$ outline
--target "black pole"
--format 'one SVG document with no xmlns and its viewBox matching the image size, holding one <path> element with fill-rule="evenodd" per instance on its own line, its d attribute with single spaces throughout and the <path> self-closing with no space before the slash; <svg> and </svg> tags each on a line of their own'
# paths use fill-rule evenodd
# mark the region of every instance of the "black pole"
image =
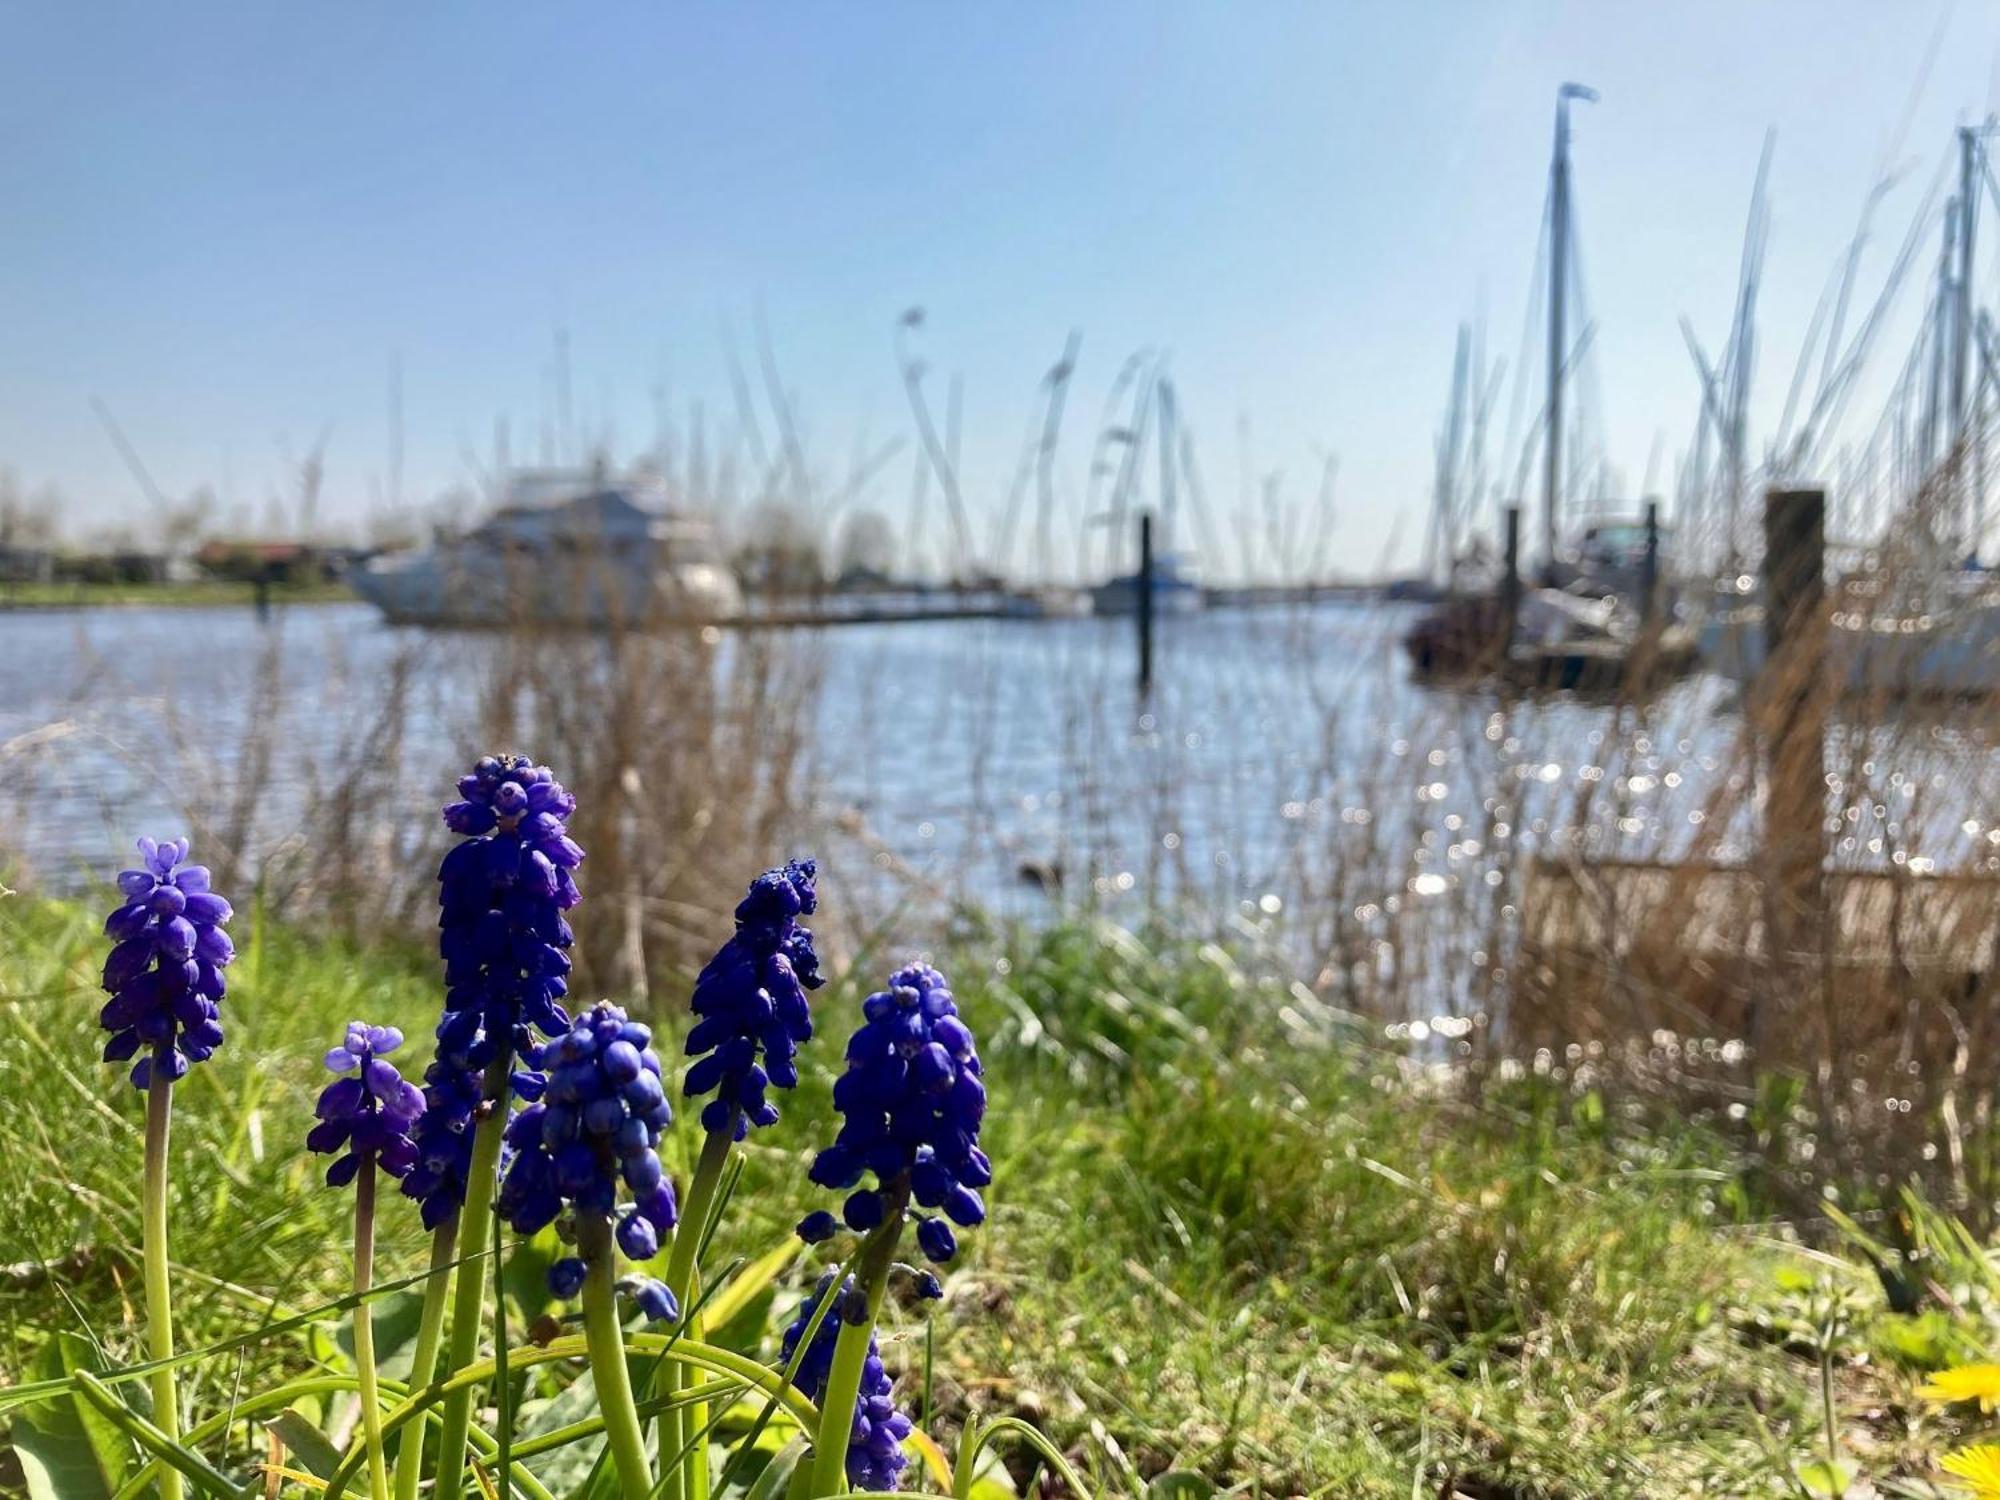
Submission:
<svg viewBox="0 0 2000 1500">
<path fill-rule="evenodd" d="M 1754 696 L 1765 747 L 1766 790 L 1763 835 L 1769 882 L 1769 950 L 1778 962 L 1780 975 L 1805 980 L 1797 960 L 1817 954 L 1824 937 L 1827 788 L 1824 756 L 1830 692 L 1827 658 L 1830 632 L 1824 579 L 1825 497 L 1823 489 L 1769 491 L 1765 501 L 1763 579 L 1766 646 Z M 1773 1020 L 1760 1013 L 1756 1021 L 1768 1038 Z"/>
<path fill-rule="evenodd" d="M 1659 523 L 1659 502 L 1650 498 L 1645 504 L 1645 531 L 1641 581 L 1641 609 L 1643 622 L 1650 626 L 1655 620 L 1658 593 L 1660 540 Z"/>
<path fill-rule="evenodd" d="M 1139 691 L 1144 694 L 1150 691 L 1153 674 L 1154 595 L 1155 563 L 1153 547 L 1153 521 L 1150 512 L 1143 512 L 1139 519 L 1139 568 L 1137 580 L 1138 672 Z"/>
</svg>

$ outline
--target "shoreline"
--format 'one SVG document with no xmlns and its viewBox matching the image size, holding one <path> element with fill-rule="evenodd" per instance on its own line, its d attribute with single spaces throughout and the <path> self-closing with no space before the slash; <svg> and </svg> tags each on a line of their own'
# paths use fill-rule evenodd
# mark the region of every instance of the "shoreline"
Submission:
<svg viewBox="0 0 2000 1500">
<path fill-rule="evenodd" d="M 260 608 L 255 584 L 180 585 L 44 585 L 0 586 L 0 613 L 38 613 L 108 609 L 236 607 L 251 609 Z M 358 603 L 360 597 L 343 585 L 271 591 L 261 607 Z"/>
</svg>

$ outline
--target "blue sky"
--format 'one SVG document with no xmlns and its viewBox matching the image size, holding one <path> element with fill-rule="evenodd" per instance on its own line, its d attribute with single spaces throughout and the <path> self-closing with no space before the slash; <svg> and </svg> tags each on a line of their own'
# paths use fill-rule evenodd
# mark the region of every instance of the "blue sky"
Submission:
<svg viewBox="0 0 2000 1500">
<path fill-rule="evenodd" d="M 1132 350 L 1167 349 L 1223 526 L 1232 522 L 1243 473 L 1274 475 L 1295 504 L 1311 496 L 1325 454 L 1339 455 L 1337 561 L 1356 570 L 1416 549 L 1457 322 L 1484 307 L 1491 349 L 1516 357 L 1535 255 L 1555 85 L 1580 78 L 1604 96 L 1576 118 L 1577 189 L 1609 455 L 1636 493 L 1657 443 L 1668 460 L 1690 431 L 1695 390 L 1677 319 L 1688 314 L 1713 348 L 1725 334 L 1747 198 L 1766 127 L 1778 129 L 1758 409 L 1774 413 L 1806 320 L 1893 138 L 1912 171 L 1883 220 L 1883 241 L 1898 238 L 1958 125 L 1993 104 L 2000 8 L 1821 4 L 869 4 L 34 7 L 14 14 L 1 67 L 0 466 L 64 494 L 72 527 L 144 523 L 145 505 L 89 406 L 101 396 L 169 494 L 210 486 L 259 523 L 296 455 L 328 431 L 324 517 L 355 524 L 386 494 L 389 363 L 401 358 L 407 431 L 403 493 L 415 502 L 468 479 L 464 450 L 490 451 L 496 416 L 508 417 L 516 457 L 533 457 L 548 419 L 554 330 L 568 329 L 578 421 L 631 452 L 650 440 L 663 371 L 676 410 L 728 411 L 730 345 L 752 366 L 761 318 L 819 464 L 834 478 L 857 446 L 910 431 L 891 346 L 897 315 L 920 304 L 935 401 L 949 372 L 964 376 L 967 503 L 983 518 L 999 506 L 1039 381 L 1074 326 L 1084 334 L 1062 480 L 1074 505 L 1105 390 Z M 902 518 L 911 486 L 907 448 L 866 501 Z"/>
</svg>

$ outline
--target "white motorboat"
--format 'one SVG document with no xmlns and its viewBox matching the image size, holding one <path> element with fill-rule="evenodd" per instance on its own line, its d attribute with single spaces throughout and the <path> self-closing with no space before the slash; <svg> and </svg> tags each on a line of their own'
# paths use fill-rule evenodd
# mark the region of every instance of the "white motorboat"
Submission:
<svg viewBox="0 0 2000 1500">
<path fill-rule="evenodd" d="M 396 623 L 475 625 L 542 623 L 595 627 L 728 620 L 741 613 L 742 601 L 735 579 L 721 559 L 708 519 L 673 502 L 662 483 L 645 475 L 621 480 L 575 471 L 531 470 L 513 475 L 503 504 L 477 528 L 424 550 L 379 556 L 352 575 L 354 589 Z"/>
</svg>

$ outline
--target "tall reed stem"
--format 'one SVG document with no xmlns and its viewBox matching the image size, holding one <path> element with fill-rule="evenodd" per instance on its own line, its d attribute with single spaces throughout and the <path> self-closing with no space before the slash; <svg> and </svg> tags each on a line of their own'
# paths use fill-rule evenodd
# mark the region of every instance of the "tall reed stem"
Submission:
<svg viewBox="0 0 2000 1500">
<path fill-rule="evenodd" d="M 459 1215 L 459 1225 L 484 1226 L 490 1214 L 507 1114 L 505 1099 L 512 1062 L 511 1054 L 502 1054 L 488 1065 L 482 1087 L 482 1107 L 486 1112 L 476 1125 L 464 1200 Z M 469 1257 L 456 1271 L 445 1373 L 454 1374 L 474 1361 L 483 1324 L 482 1307 L 488 1272 L 483 1258 Z M 435 1500 L 461 1500 L 474 1388 L 470 1383 L 449 1393 L 443 1405 Z"/>
<path fill-rule="evenodd" d="M 389 1500 L 388 1474 L 384 1455 L 380 1404 L 372 1326 L 372 1312 L 367 1298 L 372 1286 L 376 1176 L 374 1161 L 365 1159 L 356 1181 L 353 1287 L 357 1300 L 353 1316 L 353 1333 L 361 1416 L 368 1456 L 372 1500 Z"/>
<path fill-rule="evenodd" d="M 442 1337 L 444 1316 L 452 1283 L 452 1264 L 457 1251 L 458 1221 L 454 1215 L 433 1233 L 431 1256 L 408 1388 L 414 1393 L 433 1381 Z M 393 1489 L 395 1500 L 415 1500 L 422 1475 L 423 1429 L 421 1424 L 408 1427 L 398 1443 Z"/>
<path fill-rule="evenodd" d="M 665 1281 L 681 1310 L 683 1337 L 699 1338 L 693 1304 L 698 1294 L 697 1278 L 700 1246 L 733 1145 L 733 1128 L 708 1132 L 681 1210 L 680 1223 L 672 1243 Z M 678 1472 L 667 1476 L 666 1500 L 705 1500 L 709 1484 L 705 1443 L 690 1451 Z M 662 1459 L 681 1450 L 706 1421 L 702 1408 L 671 1408 L 661 1414 L 660 1427 Z M 653 1377 L 653 1395 L 670 1398 L 687 1385 L 685 1368 L 670 1355 L 661 1361 Z"/>
<path fill-rule="evenodd" d="M 903 1226 L 907 1189 L 892 1198 L 891 1211 L 865 1244 L 855 1273 L 866 1300 L 866 1316 L 860 1323 L 842 1321 L 821 1405 L 818 1429 L 815 1434 L 809 1495 L 819 1498 L 849 1493 L 846 1460 L 864 1366 Z M 829 1316 L 839 1317 L 844 1310 L 837 1302 Z M 826 1294 L 839 1299 L 840 1289 L 837 1283 Z"/>
<path fill-rule="evenodd" d="M 615 1253 L 608 1220 L 600 1214 L 579 1214 L 577 1244 L 588 1268 L 582 1294 L 587 1349 L 599 1405 L 622 1493 L 628 1497 L 649 1497 L 654 1489 L 642 1423 L 638 1415 L 616 1306 Z"/>
<path fill-rule="evenodd" d="M 156 1053 L 149 1081 L 142 1212 L 143 1260 L 150 1357 L 156 1361 L 170 1361 L 174 1354 L 170 1289 L 167 1214 L 167 1179 L 171 1124 L 172 1080 L 160 1055 Z M 152 1373 L 153 1422 L 168 1439 L 178 1442 L 180 1434 L 175 1370 L 169 1365 Z M 184 1493 L 183 1475 L 164 1463 L 158 1467 L 159 1500 L 182 1500 Z"/>
</svg>

